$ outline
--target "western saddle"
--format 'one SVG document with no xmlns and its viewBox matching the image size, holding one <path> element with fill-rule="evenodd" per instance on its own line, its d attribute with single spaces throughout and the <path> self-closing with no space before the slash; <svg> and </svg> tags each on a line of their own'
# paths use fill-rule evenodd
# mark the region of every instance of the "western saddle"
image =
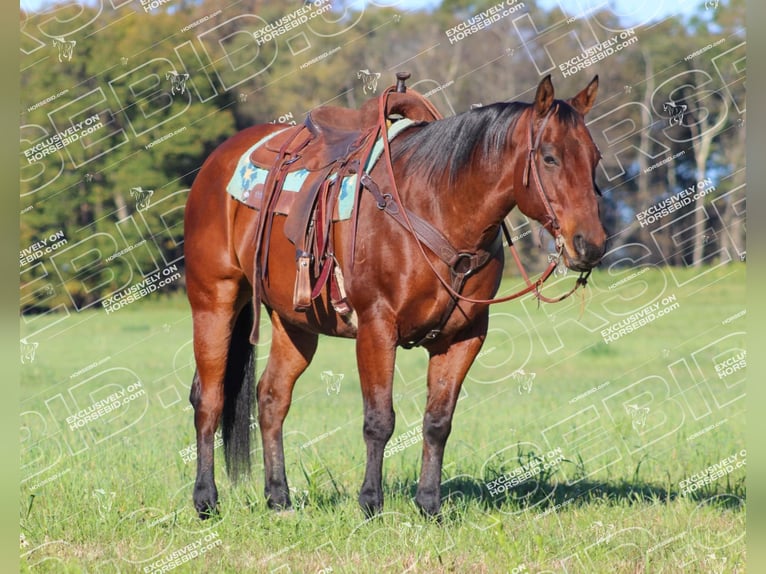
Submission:
<svg viewBox="0 0 766 574">
<path fill-rule="evenodd" d="M 398 72 L 396 87 L 390 87 L 379 97 L 368 100 L 358 110 L 334 106 L 321 106 L 310 111 L 302 124 L 282 130 L 252 152 L 250 162 L 268 172 L 262 193 L 251 194 L 246 203 L 261 212 L 256 239 L 255 262 L 256 275 L 255 296 L 256 321 L 253 336 L 257 333 L 260 302 L 260 280 L 266 279 L 269 242 L 274 214 L 287 215 L 284 226 L 285 235 L 296 247 L 297 274 L 293 299 L 294 309 L 307 311 L 329 280 L 331 304 L 340 315 L 345 316 L 351 312 L 343 287 L 342 277 L 335 258 L 331 227 L 344 178 L 356 175 L 352 213 L 355 238 L 357 223 L 356 213 L 361 185 L 373 165 L 368 165 L 375 142 L 380 138 L 388 138 L 388 127 L 404 118 L 417 122 L 428 122 L 442 118 L 437 109 L 419 93 L 406 90 L 405 83 L 410 73 Z M 298 193 L 283 193 L 285 178 L 299 173 L 306 178 Z"/>
</svg>

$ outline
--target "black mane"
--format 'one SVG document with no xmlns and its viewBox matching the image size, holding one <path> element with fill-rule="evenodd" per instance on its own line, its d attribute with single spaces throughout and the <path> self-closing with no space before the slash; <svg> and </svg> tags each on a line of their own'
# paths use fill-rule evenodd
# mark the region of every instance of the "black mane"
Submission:
<svg viewBox="0 0 766 574">
<path fill-rule="evenodd" d="M 480 149 L 485 161 L 492 162 L 499 160 L 505 148 L 507 139 L 514 129 L 519 116 L 532 104 L 517 102 L 506 103 L 502 102 L 473 109 L 463 113 L 437 121 L 417 123 L 418 129 L 406 130 L 407 137 L 400 140 L 397 145 L 392 146 L 392 160 L 407 157 L 406 171 L 416 170 L 425 175 L 430 183 L 438 183 L 447 173 L 449 184 L 453 184 L 461 171 L 469 165 L 475 152 Z M 555 100 L 556 114 L 558 120 L 574 126 L 578 116 L 577 112 L 563 101 Z"/>
</svg>

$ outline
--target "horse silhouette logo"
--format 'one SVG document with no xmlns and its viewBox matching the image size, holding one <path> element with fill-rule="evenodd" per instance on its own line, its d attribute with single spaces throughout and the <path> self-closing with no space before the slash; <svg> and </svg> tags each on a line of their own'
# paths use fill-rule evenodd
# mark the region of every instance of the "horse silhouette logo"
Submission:
<svg viewBox="0 0 766 574">
<path fill-rule="evenodd" d="M 72 61 L 71 60 L 76 42 L 75 40 L 67 40 L 62 37 L 55 37 L 53 40 L 53 45 L 58 51 L 58 62 L 68 61 Z"/>
<path fill-rule="evenodd" d="M 171 84 L 171 94 L 175 95 L 177 93 L 181 94 L 185 93 L 186 87 L 186 83 L 190 75 L 187 73 L 180 74 L 174 71 L 170 71 L 166 73 L 166 80 L 170 80 Z"/>
<path fill-rule="evenodd" d="M 34 362 L 36 350 L 39 344 L 38 342 L 28 342 L 25 337 L 20 340 L 21 354 L 21 364 L 30 364 Z"/>
<path fill-rule="evenodd" d="M 363 86 L 363 93 L 366 94 L 370 93 L 371 94 L 377 92 L 377 82 L 381 75 L 380 73 L 376 73 L 370 72 L 368 69 L 358 70 L 357 75 L 358 79 L 362 80 Z"/>
<path fill-rule="evenodd" d="M 409 522 L 400 522 L 399 535 L 413 545 L 417 545 L 420 541 L 425 529 L 422 525 L 417 524 L 413 524 Z"/>
<path fill-rule="evenodd" d="M 714 552 L 705 556 L 702 562 L 706 568 L 706 571 L 715 574 L 723 574 L 727 560 L 726 556 L 717 557 Z"/>
<path fill-rule="evenodd" d="M 322 381 L 326 383 L 326 392 L 328 396 L 332 393 L 331 392 L 337 395 L 340 393 L 341 383 L 344 377 L 344 373 L 334 373 L 332 370 L 322 371 L 321 376 Z"/>
<path fill-rule="evenodd" d="M 706 0 L 705 3 L 705 9 L 708 10 L 716 10 L 719 6 L 719 0 Z"/>
<path fill-rule="evenodd" d="M 136 200 L 136 207 L 138 211 L 143 211 L 149 207 L 150 199 L 154 192 L 154 190 L 145 190 L 139 186 L 130 189 L 130 193 L 132 197 Z"/>
<path fill-rule="evenodd" d="M 527 394 L 531 393 L 533 382 L 536 376 L 536 373 L 526 373 L 523 369 L 519 369 L 512 373 L 511 377 L 515 380 L 518 386 L 518 390 L 519 394 L 527 393 Z"/>
<path fill-rule="evenodd" d="M 647 417 L 650 410 L 649 407 L 640 407 L 635 404 L 629 404 L 625 406 L 626 412 L 631 418 L 633 428 L 638 431 L 645 426 Z"/>
<path fill-rule="evenodd" d="M 99 488 L 93 490 L 92 497 L 96 499 L 98 513 L 103 519 L 110 512 L 114 501 L 116 497 L 116 492 L 108 492 L 103 489 Z"/>
<path fill-rule="evenodd" d="M 687 104 L 677 104 L 671 99 L 663 105 L 663 109 L 669 116 L 669 126 L 678 125 L 682 125 L 683 119 L 687 109 Z"/>
<path fill-rule="evenodd" d="M 610 523 L 606 525 L 600 521 L 595 521 L 591 524 L 591 528 L 594 532 L 596 537 L 596 543 L 604 543 L 609 541 L 614 534 L 616 529 L 615 525 Z"/>
</svg>

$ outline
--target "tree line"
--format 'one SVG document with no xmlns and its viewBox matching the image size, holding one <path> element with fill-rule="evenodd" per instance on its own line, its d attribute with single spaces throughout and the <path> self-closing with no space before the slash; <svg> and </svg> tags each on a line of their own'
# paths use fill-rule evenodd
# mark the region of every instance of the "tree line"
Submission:
<svg viewBox="0 0 766 574">
<path fill-rule="evenodd" d="M 597 72 L 600 78 L 599 102 L 586 120 L 604 157 L 596 175 L 600 189 L 602 216 L 610 236 L 608 263 L 696 266 L 744 259 L 745 165 L 744 1 L 701 2 L 694 11 L 675 17 L 647 17 L 634 27 L 609 9 L 574 16 L 530 1 L 483 2 L 445 0 L 435 7 L 413 10 L 392 2 L 345 3 L 320 0 L 302 4 L 260 0 L 188 0 L 141 3 L 99 0 L 88 4 L 57 2 L 36 13 L 21 12 L 20 209 L 22 306 L 27 312 L 98 307 L 104 300 L 166 270 L 183 266 L 183 204 L 195 174 L 212 149 L 238 130 L 258 122 L 301 122 L 306 111 L 325 103 L 355 107 L 393 82 L 395 70 L 411 71 L 410 85 L 430 98 L 445 116 L 496 101 L 531 100 L 540 77 L 551 72 L 559 96 L 576 94 Z M 512 217 L 524 258 L 541 263 L 545 257 L 533 226 L 516 213 Z M 162 293 L 184 287 L 181 279 L 165 286 Z"/>
</svg>

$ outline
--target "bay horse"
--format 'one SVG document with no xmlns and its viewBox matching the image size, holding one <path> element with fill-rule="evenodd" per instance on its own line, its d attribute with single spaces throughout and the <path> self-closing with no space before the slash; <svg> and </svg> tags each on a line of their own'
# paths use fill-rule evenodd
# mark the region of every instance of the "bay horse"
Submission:
<svg viewBox="0 0 766 574">
<path fill-rule="evenodd" d="M 363 401 L 363 435 L 366 446 L 366 470 L 357 502 L 368 517 L 383 509 L 382 468 L 385 446 L 395 427 L 392 390 L 397 347 L 421 344 L 429 353 L 421 471 L 415 501 L 425 516 L 438 516 L 443 455 L 461 385 L 487 334 L 489 306 L 500 285 L 504 263 L 503 248 L 497 244 L 504 219 L 515 206 L 555 237 L 563 263 L 573 270 L 587 272 L 601 262 L 607 238 L 599 217 L 595 169 L 601 156 L 583 120 L 596 99 L 598 76 L 568 101 L 555 99 L 550 75 L 538 84 L 533 103 L 503 102 L 476 108 L 452 117 L 414 123 L 389 142 L 384 138 L 385 153 L 366 176 L 369 193 L 360 192 L 355 207 L 357 219 L 334 222 L 329 231 L 351 314 L 335 311 L 327 288 L 305 309 L 295 310 L 296 248 L 284 235 L 285 216 L 272 215 L 270 228 L 264 232 L 261 218 L 268 216 L 230 197 L 224 190 L 239 160 L 256 141 L 285 127 L 268 124 L 251 126 L 226 140 L 207 157 L 191 188 L 185 210 L 185 264 L 187 292 L 192 311 L 195 370 L 190 394 L 196 431 L 197 471 L 192 500 L 201 519 L 217 511 L 218 495 L 214 478 L 214 434 L 221 423 L 227 471 L 233 480 L 249 472 L 251 412 L 255 399 L 262 441 L 267 505 L 276 510 L 291 508 L 285 468 L 282 432 L 296 380 L 312 361 L 320 334 L 356 339 L 356 355 Z M 267 365 L 254 390 L 254 345 L 260 300 L 271 320 L 272 340 Z M 418 231 L 418 221 L 455 248 L 451 262 L 439 256 Z M 269 276 L 259 269 L 256 245 L 268 245 L 261 256 Z M 538 291 L 539 280 L 523 292 Z"/>
</svg>

